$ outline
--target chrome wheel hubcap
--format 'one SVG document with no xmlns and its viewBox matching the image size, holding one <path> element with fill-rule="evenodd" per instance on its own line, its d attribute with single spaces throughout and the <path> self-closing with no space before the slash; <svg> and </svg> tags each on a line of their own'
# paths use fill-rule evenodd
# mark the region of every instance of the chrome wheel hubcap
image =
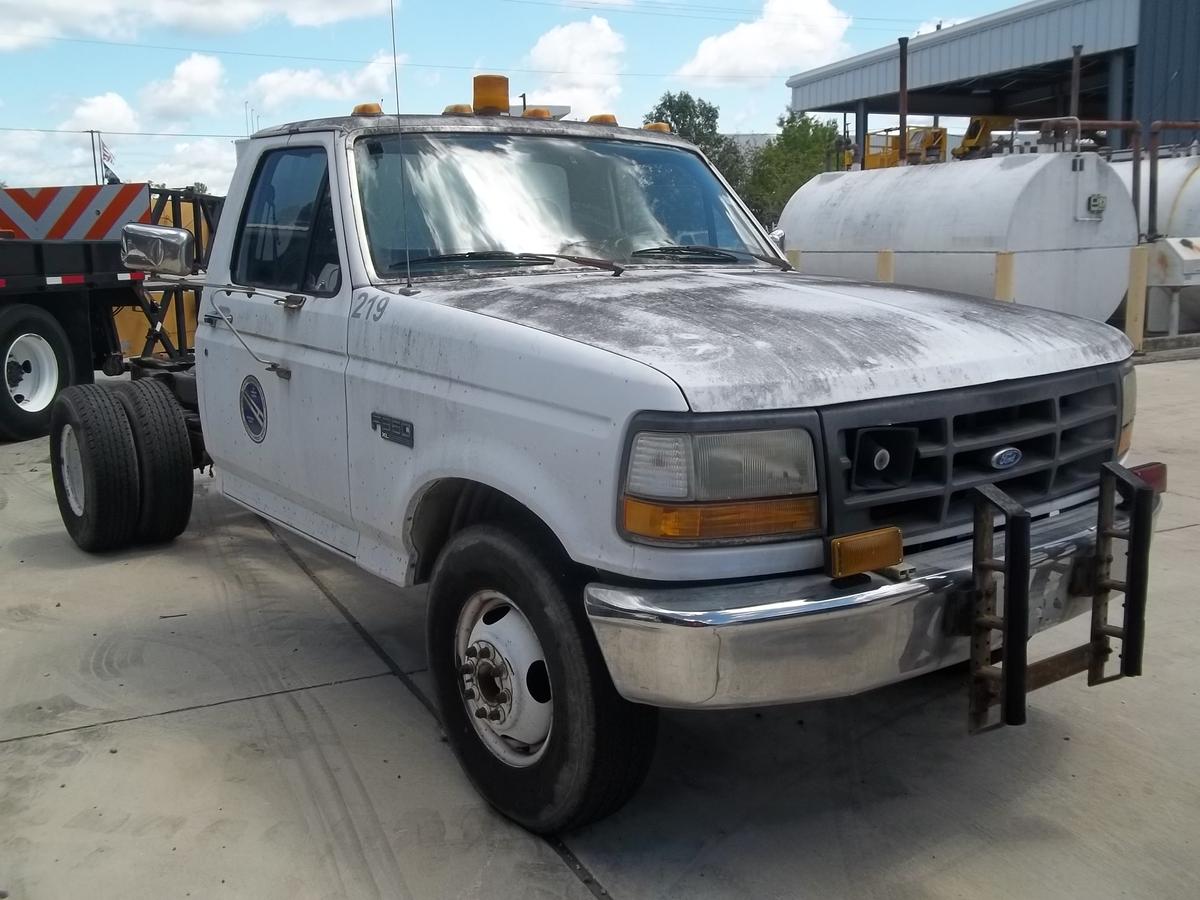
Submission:
<svg viewBox="0 0 1200 900">
<path fill-rule="evenodd" d="M 38 334 L 29 333 L 18 336 L 10 345 L 5 354 L 5 384 L 13 402 L 24 411 L 36 414 L 46 409 L 52 402 L 58 386 L 59 370 L 57 359 L 50 344 Z"/>
<path fill-rule="evenodd" d="M 58 464 L 69 506 L 76 516 L 82 516 L 84 512 L 85 494 L 82 459 L 76 435 L 71 425 L 65 425 L 62 431 Z"/>
<path fill-rule="evenodd" d="M 455 639 L 455 663 L 458 668 L 461 695 L 468 715 L 480 739 L 497 758 L 511 766 L 522 767 L 535 763 L 545 752 L 553 721 L 553 703 L 544 652 L 531 625 L 517 606 L 504 594 L 489 590 L 476 593 L 468 600 L 460 614 Z"/>
</svg>

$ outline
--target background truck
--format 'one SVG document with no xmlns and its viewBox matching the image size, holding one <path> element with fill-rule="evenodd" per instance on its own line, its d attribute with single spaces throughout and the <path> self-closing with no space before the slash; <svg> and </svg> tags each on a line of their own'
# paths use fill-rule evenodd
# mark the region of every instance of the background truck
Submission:
<svg viewBox="0 0 1200 900">
<path fill-rule="evenodd" d="M 136 355 L 174 361 L 186 359 L 196 324 L 197 294 L 172 286 L 148 291 L 141 272 L 128 271 L 120 262 L 120 233 L 126 222 L 154 223 L 187 228 L 195 236 L 201 263 L 205 259 L 220 211 L 221 199 L 189 190 L 151 190 L 147 183 L 0 189 L 0 358 L 4 363 L 4 390 L 0 392 L 0 439 L 25 439 L 47 433 L 52 402 L 64 386 L 92 382 L 94 369 L 114 373 L 124 371 L 126 358 Z"/>
<path fill-rule="evenodd" d="M 427 652 L 444 731 L 470 779 L 497 809 L 536 832 L 558 832 L 612 813 L 639 787 L 653 754 L 657 707 L 728 708 L 846 696 L 966 661 L 969 727 L 1024 723 L 1026 691 L 1084 671 L 1093 684 L 1141 671 L 1149 544 L 1164 467 L 1123 468 L 1136 411 L 1129 343 L 1109 326 L 1012 304 L 796 274 L 701 153 L 666 130 L 510 116 L 504 79 L 477 80 L 474 111 L 453 107 L 443 116 L 384 117 L 373 103 L 345 116 L 260 131 L 243 147 L 206 272 L 194 370 L 134 367 L 131 385 L 71 387 L 56 401 L 49 443 L 62 520 L 78 545 L 92 552 L 169 539 L 187 527 L 192 466 L 212 464 L 224 496 L 399 585 L 428 583 Z M 185 278 L 193 270 L 192 237 L 176 229 L 132 224 L 124 229 L 124 260 L 132 269 Z M 1087 642 L 1045 660 L 1027 660 L 1030 635 L 1090 612 Z M 1123 592 L 1119 618 L 1108 607 Z"/>
</svg>

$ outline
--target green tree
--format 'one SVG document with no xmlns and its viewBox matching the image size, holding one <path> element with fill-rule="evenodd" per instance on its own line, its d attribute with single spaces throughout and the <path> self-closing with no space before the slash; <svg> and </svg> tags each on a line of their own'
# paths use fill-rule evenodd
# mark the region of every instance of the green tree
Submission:
<svg viewBox="0 0 1200 900">
<path fill-rule="evenodd" d="M 644 117 L 644 124 L 666 122 L 674 132 L 699 147 L 736 190 L 740 193 L 748 173 L 747 161 L 736 142 L 718 131 L 719 107 L 684 91 L 676 93 L 666 92 L 657 103 Z"/>
<path fill-rule="evenodd" d="M 743 197 L 763 223 L 770 227 L 777 223 L 784 207 L 796 190 L 815 175 L 826 170 L 828 160 L 838 138 L 837 124 L 823 122 L 805 114 L 790 111 L 777 121 L 782 133 L 766 143 L 754 156 L 746 178 Z"/>
</svg>

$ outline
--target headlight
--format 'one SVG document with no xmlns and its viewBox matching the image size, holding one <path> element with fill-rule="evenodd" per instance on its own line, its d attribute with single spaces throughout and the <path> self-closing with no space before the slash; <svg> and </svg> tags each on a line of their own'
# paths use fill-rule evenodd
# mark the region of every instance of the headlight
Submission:
<svg viewBox="0 0 1200 900">
<path fill-rule="evenodd" d="M 621 521 L 628 535 L 657 541 L 692 542 L 778 538 L 819 531 L 821 522 L 813 438 L 804 428 L 693 434 L 646 431 L 636 434 L 630 448 Z"/>
<path fill-rule="evenodd" d="M 1132 443 L 1133 426 L 1137 402 L 1137 390 L 1136 369 L 1131 367 L 1122 377 L 1122 418 L 1117 453 L 1118 459 L 1123 458 L 1128 452 Z"/>
</svg>

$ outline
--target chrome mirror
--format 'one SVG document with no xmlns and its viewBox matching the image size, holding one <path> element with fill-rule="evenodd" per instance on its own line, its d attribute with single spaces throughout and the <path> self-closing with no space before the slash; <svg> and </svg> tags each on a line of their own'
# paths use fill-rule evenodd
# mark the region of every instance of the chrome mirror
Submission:
<svg viewBox="0 0 1200 900">
<path fill-rule="evenodd" d="M 777 228 L 769 233 L 769 236 L 781 252 L 786 249 L 785 244 L 785 232 L 781 229 Z"/>
<path fill-rule="evenodd" d="M 122 228 L 121 259 L 126 268 L 182 277 L 192 274 L 195 260 L 195 247 L 193 235 L 185 229 L 154 225 L 128 223 Z"/>
</svg>

